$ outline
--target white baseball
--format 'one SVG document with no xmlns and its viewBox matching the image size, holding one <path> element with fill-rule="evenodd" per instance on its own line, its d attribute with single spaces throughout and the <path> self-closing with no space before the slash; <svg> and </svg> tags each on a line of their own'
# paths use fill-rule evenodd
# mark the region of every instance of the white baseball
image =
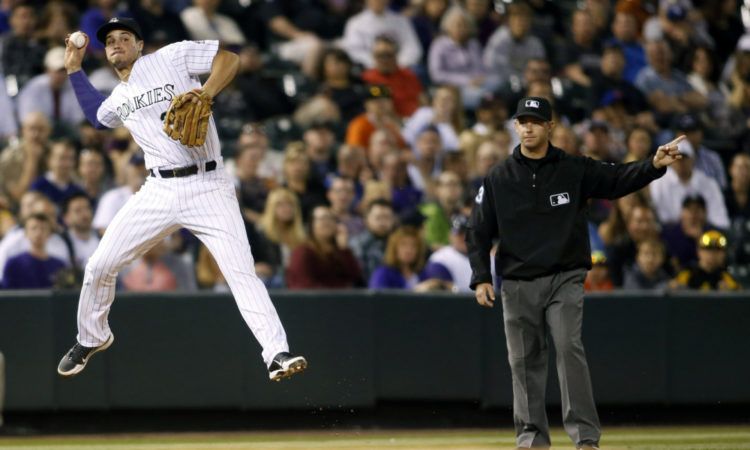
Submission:
<svg viewBox="0 0 750 450">
<path fill-rule="evenodd" d="M 77 48 L 81 48 L 85 45 L 86 41 L 86 37 L 85 36 L 82 32 L 78 31 L 76 31 L 70 35 L 69 39 Z"/>
</svg>

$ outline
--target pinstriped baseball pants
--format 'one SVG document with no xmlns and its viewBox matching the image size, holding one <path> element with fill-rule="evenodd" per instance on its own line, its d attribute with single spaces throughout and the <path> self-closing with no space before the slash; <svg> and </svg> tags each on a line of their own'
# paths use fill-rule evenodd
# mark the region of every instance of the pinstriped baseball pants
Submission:
<svg viewBox="0 0 750 450">
<path fill-rule="evenodd" d="M 594 401 L 588 368 L 581 336 L 583 309 L 583 285 L 586 274 L 586 269 L 577 269 L 529 280 L 504 280 L 501 289 L 505 331 L 513 384 L 514 416 L 518 447 L 550 447 L 550 437 L 545 405 L 545 394 L 548 371 L 548 339 L 550 335 L 555 347 L 557 359 L 556 363 L 562 398 L 563 418 L 564 427 L 574 444 L 598 444 L 601 433 L 599 420 Z"/>
<path fill-rule="evenodd" d="M 114 298 L 117 273 L 126 265 L 146 252 L 168 235 L 180 228 L 186 228 L 204 243 L 215 259 L 230 288 L 243 318 L 263 348 L 262 356 L 267 366 L 278 352 L 288 351 L 286 335 L 274 306 L 263 283 L 255 274 L 254 263 L 237 200 L 234 186 L 221 165 L 214 171 L 204 172 L 202 163 L 198 174 L 185 177 L 164 179 L 150 176 L 138 192 L 130 198 L 108 227 L 97 249 L 87 264 L 79 300 L 78 319 L 78 342 L 87 347 L 99 346 L 107 340 L 111 333 L 108 322 L 108 315 Z"/>
</svg>

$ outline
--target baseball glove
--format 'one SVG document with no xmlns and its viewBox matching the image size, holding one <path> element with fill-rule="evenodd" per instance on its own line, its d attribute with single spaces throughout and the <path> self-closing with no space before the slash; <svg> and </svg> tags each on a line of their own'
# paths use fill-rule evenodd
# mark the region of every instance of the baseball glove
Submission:
<svg viewBox="0 0 750 450">
<path fill-rule="evenodd" d="M 164 132 L 174 140 L 178 140 L 187 147 L 195 147 L 202 146 L 206 139 L 213 101 L 210 96 L 200 89 L 193 90 L 180 94 L 173 98 L 164 118 Z"/>
</svg>

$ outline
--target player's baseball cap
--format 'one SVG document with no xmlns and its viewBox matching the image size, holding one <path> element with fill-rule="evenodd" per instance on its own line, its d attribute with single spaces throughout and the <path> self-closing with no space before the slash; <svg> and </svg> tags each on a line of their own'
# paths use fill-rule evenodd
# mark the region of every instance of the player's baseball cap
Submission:
<svg viewBox="0 0 750 450">
<path fill-rule="evenodd" d="M 687 208 L 688 206 L 697 205 L 701 207 L 705 210 L 706 208 L 706 202 L 703 196 L 699 194 L 692 194 L 685 197 L 682 202 L 682 208 Z"/>
<path fill-rule="evenodd" d="M 687 19 L 687 10 L 682 4 L 676 3 L 671 5 L 667 7 L 666 12 L 666 16 L 668 20 L 674 22 L 678 22 Z"/>
<path fill-rule="evenodd" d="M 374 99 L 387 98 L 391 98 L 391 91 L 389 87 L 385 85 L 378 84 L 368 85 L 365 97 L 367 100 Z"/>
<path fill-rule="evenodd" d="M 591 253 L 591 261 L 593 266 L 606 266 L 607 262 L 607 259 L 605 253 L 601 251 L 597 250 Z"/>
<path fill-rule="evenodd" d="M 699 240 L 698 244 L 699 248 L 704 249 L 725 249 L 727 245 L 727 240 L 725 236 L 720 232 L 716 230 L 711 230 L 702 234 Z"/>
<path fill-rule="evenodd" d="M 134 34 L 138 40 L 143 40 L 143 35 L 140 27 L 136 21 L 130 18 L 124 17 L 120 18 L 114 17 L 98 29 L 96 33 L 97 40 L 106 45 L 106 37 L 109 32 L 115 30 L 125 30 Z"/>
<path fill-rule="evenodd" d="M 676 115 L 672 123 L 672 129 L 676 131 L 682 131 L 687 132 L 696 130 L 700 130 L 702 128 L 700 120 L 695 114 L 686 113 Z"/>
<path fill-rule="evenodd" d="M 499 97 L 491 93 L 487 94 L 483 95 L 479 102 L 478 109 L 493 109 L 497 107 L 505 107 L 503 100 Z"/>
<path fill-rule="evenodd" d="M 525 97 L 518 101 L 516 112 L 512 119 L 516 119 L 525 116 L 531 116 L 547 122 L 552 120 L 552 115 L 551 106 L 548 100 L 542 97 Z"/>
</svg>

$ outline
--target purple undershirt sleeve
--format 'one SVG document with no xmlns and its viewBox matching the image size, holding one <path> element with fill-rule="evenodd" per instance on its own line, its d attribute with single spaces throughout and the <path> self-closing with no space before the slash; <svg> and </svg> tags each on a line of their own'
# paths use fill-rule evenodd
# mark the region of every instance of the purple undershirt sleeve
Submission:
<svg viewBox="0 0 750 450">
<path fill-rule="evenodd" d="M 73 87 L 76 97 L 88 121 L 97 129 L 106 129 L 107 127 L 99 122 L 97 118 L 97 111 L 106 98 L 98 91 L 93 86 L 84 72 L 80 70 L 68 75 Z"/>
</svg>

